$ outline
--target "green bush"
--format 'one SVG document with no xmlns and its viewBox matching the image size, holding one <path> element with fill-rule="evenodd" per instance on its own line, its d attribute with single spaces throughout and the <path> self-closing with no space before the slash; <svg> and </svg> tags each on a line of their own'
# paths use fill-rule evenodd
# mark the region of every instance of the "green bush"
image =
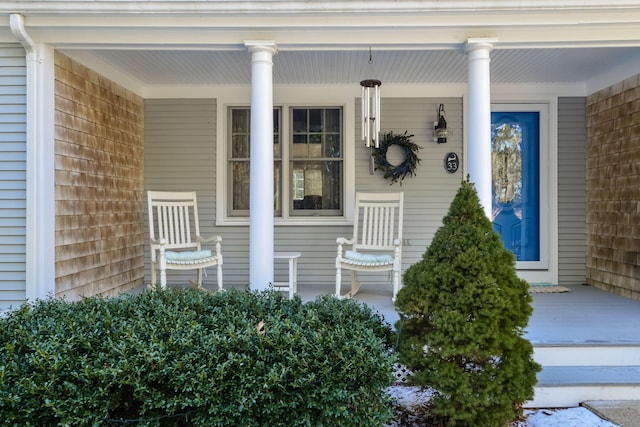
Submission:
<svg viewBox="0 0 640 427">
<path fill-rule="evenodd" d="M 368 308 L 353 301 L 323 297 L 304 305 L 299 298 L 289 300 L 274 292 L 257 293 L 231 290 L 215 293 L 186 289 L 182 290 L 156 290 L 113 298 L 88 298 L 78 302 L 47 300 L 23 306 L 0 320 L 0 417 L 5 425 L 25 426 L 78 425 L 195 426 L 382 426 L 392 415 L 391 404 L 383 389 L 393 382 L 393 359 L 389 354 L 390 326 Z"/>
<path fill-rule="evenodd" d="M 398 323 L 400 360 L 414 373 L 413 380 L 420 385 L 432 387 L 438 391 L 432 402 L 431 412 L 439 417 L 444 424 L 459 426 L 502 426 L 520 415 L 522 402 L 532 399 L 537 373 L 541 367 L 532 360 L 533 347 L 522 335 L 532 311 L 527 283 L 516 276 L 514 255 L 507 250 L 482 209 L 473 184 L 465 180 L 453 201 L 447 215 L 421 260 L 407 269 L 404 275 L 404 286 L 398 294 L 396 306 L 400 314 Z"/>
</svg>

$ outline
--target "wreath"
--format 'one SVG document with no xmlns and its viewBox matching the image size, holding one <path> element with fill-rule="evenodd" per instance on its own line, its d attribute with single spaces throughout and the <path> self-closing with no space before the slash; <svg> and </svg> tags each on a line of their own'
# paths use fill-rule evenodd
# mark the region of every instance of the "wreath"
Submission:
<svg viewBox="0 0 640 427">
<path fill-rule="evenodd" d="M 416 175 L 415 170 L 418 164 L 421 160 L 417 155 L 418 151 L 421 147 L 410 141 L 414 135 L 407 135 L 407 131 L 402 134 L 394 134 L 391 130 L 383 135 L 379 148 L 372 148 L 372 155 L 375 165 L 374 170 L 380 170 L 384 172 L 384 179 L 391 179 L 391 185 L 398 181 L 402 186 L 402 180 L 408 175 Z M 387 159 L 387 149 L 393 145 L 397 145 L 402 149 L 405 157 L 403 162 L 398 165 L 392 165 Z"/>
</svg>

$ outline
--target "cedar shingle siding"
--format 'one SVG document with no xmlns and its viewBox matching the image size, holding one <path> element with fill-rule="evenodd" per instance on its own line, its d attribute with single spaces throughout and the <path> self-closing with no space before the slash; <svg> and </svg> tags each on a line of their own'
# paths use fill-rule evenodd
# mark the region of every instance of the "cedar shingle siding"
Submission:
<svg viewBox="0 0 640 427">
<path fill-rule="evenodd" d="M 55 127 L 56 295 L 74 299 L 84 295 L 112 295 L 142 285 L 144 273 L 144 206 L 143 173 L 144 158 L 143 99 L 60 53 L 55 54 Z"/>
<path fill-rule="evenodd" d="M 587 282 L 594 286 L 635 299 L 640 299 L 640 74 L 593 94 L 587 98 Z"/>
</svg>

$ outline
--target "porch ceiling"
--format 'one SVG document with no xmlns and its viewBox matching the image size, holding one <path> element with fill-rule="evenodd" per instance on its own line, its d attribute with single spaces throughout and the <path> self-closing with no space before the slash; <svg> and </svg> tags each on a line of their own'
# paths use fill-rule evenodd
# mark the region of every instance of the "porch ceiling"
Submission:
<svg viewBox="0 0 640 427">
<path fill-rule="evenodd" d="M 462 48 L 442 50 L 372 50 L 372 64 L 370 64 L 368 51 L 281 51 L 274 58 L 273 76 L 275 84 L 306 84 L 325 85 L 356 84 L 365 77 L 375 77 L 387 84 L 464 84 L 467 80 L 467 57 Z M 106 65 L 136 82 L 142 87 L 170 86 L 247 85 L 251 80 L 250 54 L 245 51 L 149 50 L 114 50 L 62 49 L 64 53 L 100 70 Z M 614 68 L 634 67 L 640 58 L 640 47 L 593 47 L 583 48 L 499 49 L 491 53 L 491 81 L 497 83 L 586 84 Z"/>
<path fill-rule="evenodd" d="M 34 41 L 49 45 L 133 90 L 152 95 L 157 87 L 250 85 L 250 56 L 244 44 L 248 40 L 273 40 L 278 48 L 273 70 L 274 84 L 355 85 L 363 78 L 377 77 L 386 85 L 408 85 L 467 84 L 467 56 L 463 50 L 468 38 L 489 37 L 497 40 L 491 55 L 491 79 L 494 83 L 571 85 L 588 91 L 598 84 L 609 85 L 636 73 L 640 66 L 640 5 L 637 0 L 547 0 L 525 1 L 497 0 L 379 0 L 357 1 L 319 0 L 296 1 L 280 0 L 193 1 L 185 0 L 140 1 L 118 0 L 71 1 L 63 0 L 7 0 L 0 3 L 0 15 L 18 12 L 24 16 L 26 29 Z M 373 50 L 373 67 L 368 64 L 370 46 Z"/>
</svg>

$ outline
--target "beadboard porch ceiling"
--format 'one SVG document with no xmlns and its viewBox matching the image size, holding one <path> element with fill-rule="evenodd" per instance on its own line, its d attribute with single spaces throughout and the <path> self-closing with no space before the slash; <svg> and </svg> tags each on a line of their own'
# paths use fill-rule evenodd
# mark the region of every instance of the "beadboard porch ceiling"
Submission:
<svg viewBox="0 0 640 427">
<path fill-rule="evenodd" d="M 371 77 L 383 80 L 383 85 L 396 84 L 464 84 L 467 80 L 467 55 L 461 47 L 456 49 L 422 50 L 372 50 L 370 64 L 368 50 L 298 51 L 280 51 L 274 57 L 273 78 L 275 84 L 357 85 L 360 80 Z M 109 69 L 134 81 L 142 87 L 167 86 L 248 85 L 251 78 L 250 55 L 246 50 L 228 51 L 189 50 L 61 49 L 63 53 L 97 70 Z M 495 83 L 516 84 L 530 83 L 539 84 L 588 84 L 606 74 L 609 70 L 637 64 L 640 59 L 640 47 L 627 46 L 623 47 L 496 49 L 491 54 L 491 81 Z"/>
</svg>

